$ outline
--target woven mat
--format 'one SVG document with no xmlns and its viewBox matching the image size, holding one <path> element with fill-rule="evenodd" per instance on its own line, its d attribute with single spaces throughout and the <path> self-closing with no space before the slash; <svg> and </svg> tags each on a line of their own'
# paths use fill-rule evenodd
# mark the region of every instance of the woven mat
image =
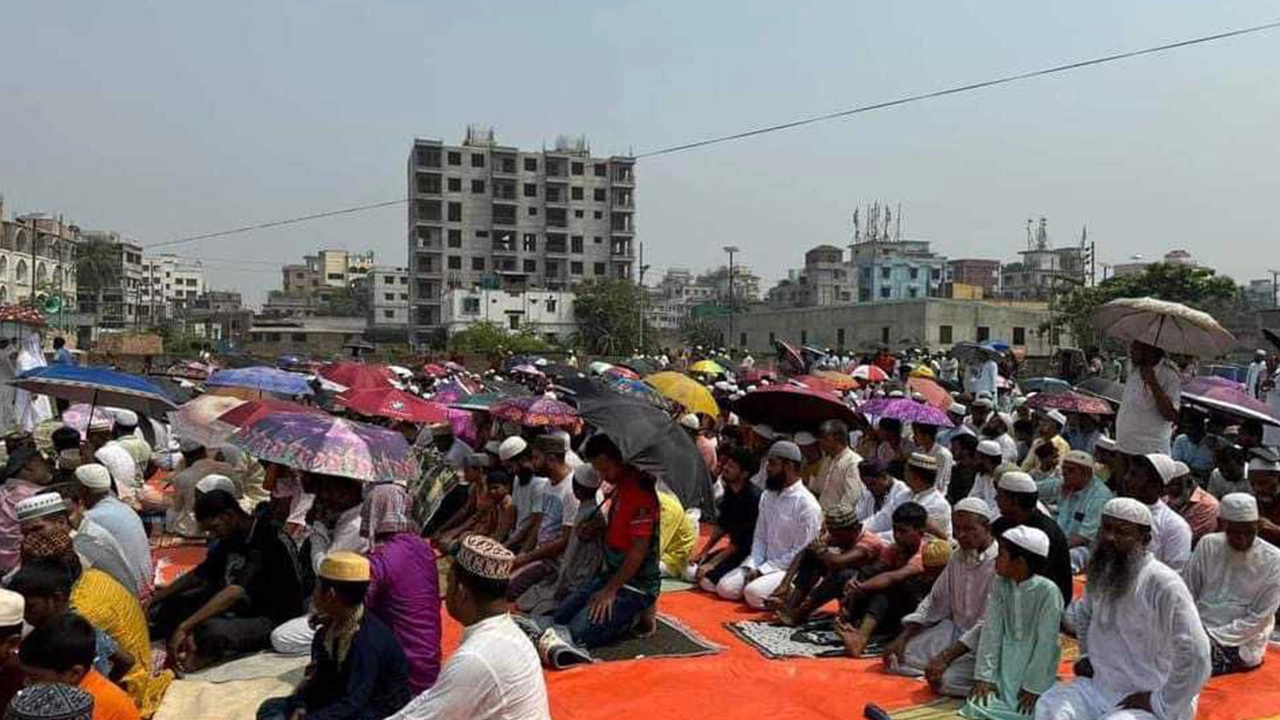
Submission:
<svg viewBox="0 0 1280 720">
<path fill-rule="evenodd" d="M 680 592 L 690 590 L 697 587 L 693 584 L 680 579 L 672 578 L 663 578 L 661 581 L 661 593 L 667 593 Z"/>
<path fill-rule="evenodd" d="M 653 635 L 647 638 L 632 637 L 610 646 L 594 649 L 589 652 L 596 661 L 611 661 L 641 659 L 682 657 L 695 657 L 720 653 L 725 649 L 707 640 L 677 619 L 660 613 L 657 618 L 657 630 Z"/>
<path fill-rule="evenodd" d="M 847 657 L 844 646 L 831 629 L 832 617 L 814 619 L 802 627 L 792 627 L 773 622 L 751 621 L 741 621 L 724 624 L 727 629 L 769 659 L 797 657 L 806 658 Z M 866 649 L 860 658 L 874 658 L 882 655 L 883 647 L 873 642 Z"/>
<path fill-rule="evenodd" d="M 295 685 L 276 678 L 258 679 L 216 683 L 182 680 L 175 681 L 169 686 L 164 699 L 152 720 L 242 720 L 254 718 L 260 705 L 267 699 L 286 696 L 293 692 Z"/>
<path fill-rule="evenodd" d="M 962 720 L 958 710 L 965 704 L 963 700 L 952 698 L 941 698 L 930 702 L 897 710 L 891 713 L 892 720 Z"/>
<path fill-rule="evenodd" d="M 309 655 L 290 656 L 271 652 L 260 652 L 216 665 L 201 671 L 187 674 L 184 680 L 218 684 L 252 680 L 271 679 L 295 685 L 301 681 L 303 672 L 309 661 Z"/>
</svg>

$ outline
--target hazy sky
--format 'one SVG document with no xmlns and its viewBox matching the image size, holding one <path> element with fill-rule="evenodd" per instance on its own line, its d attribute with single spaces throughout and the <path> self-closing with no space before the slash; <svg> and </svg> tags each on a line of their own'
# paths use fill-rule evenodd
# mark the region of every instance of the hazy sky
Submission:
<svg viewBox="0 0 1280 720">
<path fill-rule="evenodd" d="M 24 0 L 6 3 L 0 18 L 0 184 L 7 212 L 57 211 L 83 227 L 114 229 L 146 243 L 405 195 L 405 160 L 414 135 L 458 142 L 468 122 L 492 124 L 502 143 L 534 148 L 562 133 L 585 133 L 598 154 L 635 152 L 923 91 L 1280 18 L 1275 2 L 1181 0 L 1050 3 L 1003 0 L 912 2 L 492 2 L 223 0 L 219 2 Z M 1056 242 L 1074 241 L 1085 223 L 1103 261 L 1182 248 L 1239 280 L 1266 276 L 1280 226 L 1277 207 L 1280 30 L 923 103 L 639 163 L 637 233 L 654 268 L 719 264 L 726 242 L 742 247 L 741 259 L 771 281 L 800 263 L 802 250 L 819 243 L 846 244 L 852 207 L 874 200 L 903 204 L 906 236 L 929 240 L 946 256 L 1011 258 L 1023 246 L 1025 219 L 1045 215 Z M 177 252 L 206 259 L 214 287 L 239 288 L 255 303 L 280 282 L 277 266 L 322 246 L 377 250 L 381 264 L 405 264 L 405 210 L 393 208 L 183 246 Z"/>
</svg>

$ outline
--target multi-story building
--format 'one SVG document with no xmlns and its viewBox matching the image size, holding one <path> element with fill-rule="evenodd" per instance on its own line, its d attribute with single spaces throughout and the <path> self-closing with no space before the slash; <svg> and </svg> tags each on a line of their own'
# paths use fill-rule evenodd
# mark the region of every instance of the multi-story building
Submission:
<svg viewBox="0 0 1280 720">
<path fill-rule="evenodd" d="M 646 289 L 647 296 L 644 311 L 647 322 L 656 330 L 663 331 L 678 329 L 693 308 L 699 305 L 716 301 L 714 288 L 697 281 L 687 268 L 669 267 L 657 285 Z"/>
<path fill-rule="evenodd" d="M 490 322 L 510 332 L 531 331 L 551 343 L 568 340 L 577 330 L 574 308 L 575 295 L 572 291 L 531 289 L 514 291 L 473 287 L 468 289 L 458 288 L 449 290 L 442 298 L 442 324 L 447 334 L 452 335 L 477 322 Z"/>
<path fill-rule="evenodd" d="M 741 307 L 760 302 L 760 278 L 752 273 L 748 266 L 736 263 L 733 267 L 733 280 L 731 288 L 728 266 L 722 266 L 698 276 L 695 284 L 711 288 L 712 302 L 725 305 L 729 303 L 731 289 L 735 307 Z"/>
<path fill-rule="evenodd" d="M 982 289 L 982 297 L 997 297 L 999 293 L 1001 276 L 1000 272 L 1001 264 L 1000 260 L 976 259 L 953 259 L 947 261 L 945 276 L 945 282 L 954 285 L 963 285 Z"/>
<path fill-rule="evenodd" d="M 1193 259 L 1190 253 L 1185 250 L 1176 249 L 1168 252 L 1159 260 L 1143 260 L 1140 255 L 1131 256 L 1130 262 L 1117 264 L 1110 266 L 1112 277 L 1118 277 L 1137 274 L 1143 271 L 1152 264 L 1183 265 L 1190 267 L 1200 267 L 1199 263 Z"/>
<path fill-rule="evenodd" d="M 1020 252 L 1021 260 L 1003 265 L 1001 272 L 1002 295 L 1009 299 L 1043 301 L 1049 300 L 1057 289 L 1065 289 L 1072 285 L 1081 285 L 1088 281 L 1090 273 L 1088 262 L 1089 250 L 1083 245 L 1053 248 L 1047 232 L 1047 220 L 1041 217 L 1033 233 L 1032 222 L 1028 221 L 1028 249 Z"/>
<path fill-rule="evenodd" d="M 382 338 L 403 340 L 408 327 L 409 317 L 409 276 L 408 269 L 403 267 L 372 266 L 361 286 L 367 295 L 368 321 L 369 331 L 378 339 Z"/>
<path fill-rule="evenodd" d="M 217 290 L 208 290 L 188 303 L 184 311 L 182 319 L 188 332 L 196 337 L 225 342 L 228 347 L 233 347 L 246 340 L 253 321 L 252 312 L 243 308 L 241 293 L 235 291 Z"/>
<path fill-rule="evenodd" d="M 319 316 L 315 317 L 266 318 L 262 317 L 254 318 L 244 345 L 248 352 L 267 357 L 294 354 L 310 357 L 331 357 L 343 355 L 345 346 L 362 341 L 367 324 L 363 317 L 334 317 Z"/>
<path fill-rule="evenodd" d="M 554 149 L 527 151 L 497 144 L 492 131 L 470 128 L 462 145 L 448 145 L 438 140 L 416 139 L 409 153 L 407 175 L 410 203 L 408 215 L 408 253 L 410 274 L 411 340 L 423 343 L 443 322 L 442 297 L 450 289 L 505 286 L 512 279 L 523 285 L 556 290 L 593 278 L 632 278 L 635 259 L 635 179 L 633 158 L 617 156 L 605 158 L 591 157 L 584 139 L 558 138 Z"/>
<path fill-rule="evenodd" d="M 938 296 L 947 262 L 946 258 L 931 251 L 929 242 L 914 240 L 873 240 L 852 243 L 850 264 L 855 268 L 857 281 L 857 298 L 859 302 L 878 302 L 890 300 L 908 300 Z"/>
<path fill-rule="evenodd" d="M 189 261 L 170 254 L 162 254 L 157 256 L 144 256 L 142 260 L 142 276 L 139 291 L 139 310 L 143 323 L 157 323 L 174 317 L 206 291 L 205 269 L 199 261 Z"/>
<path fill-rule="evenodd" d="M 27 300 L 33 292 L 47 296 L 61 296 L 63 307 L 74 308 L 77 300 L 76 250 L 81 229 L 50 214 L 28 214 L 9 220 L 3 220 L 0 235 L 0 304 L 16 304 Z M 3 217 L 3 199 L 0 197 L 0 217 Z"/>
<path fill-rule="evenodd" d="M 282 289 L 270 291 L 262 313 L 271 317 L 341 315 L 350 314 L 335 308 L 334 298 L 350 293 L 368 294 L 363 284 L 376 259 L 373 252 L 351 253 L 345 250 L 326 249 L 304 257 L 302 263 L 282 265 Z"/>
<path fill-rule="evenodd" d="M 769 291 L 768 298 L 769 305 L 776 308 L 825 306 L 855 301 L 857 294 L 857 279 L 853 269 L 845 262 L 843 249 L 832 245 L 819 245 L 807 251 L 804 256 L 805 264 L 803 269 L 789 271 L 788 277 Z"/>
<path fill-rule="evenodd" d="M 1275 279 L 1253 279 L 1243 289 L 1243 296 L 1248 307 L 1255 308 L 1272 308 L 1277 307 L 1277 285 Z"/>
<path fill-rule="evenodd" d="M 102 252 L 108 261 L 106 265 L 107 271 L 100 280 L 89 276 L 79 278 L 79 309 L 83 315 L 92 316 L 95 327 L 109 329 L 127 329 L 140 327 L 142 322 L 141 295 L 143 284 L 143 254 L 141 246 L 112 231 L 82 231 L 80 235 L 80 250 L 85 253 Z"/>
</svg>

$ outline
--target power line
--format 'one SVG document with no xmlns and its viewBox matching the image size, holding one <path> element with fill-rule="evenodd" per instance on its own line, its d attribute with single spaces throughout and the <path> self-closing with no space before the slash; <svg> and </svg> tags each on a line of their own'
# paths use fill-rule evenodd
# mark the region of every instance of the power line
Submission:
<svg viewBox="0 0 1280 720">
<path fill-rule="evenodd" d="M 203 234 L 143 245 L 144 248 L 166 247 L 265 229 L 318 219 L 356 213 L 401 204 L 408 202 L 407 198 L 393 200 L 310 214 L 286 219 L 243 226 L 227 230 Z"/>
<path fill-rule="evenodd" d="M 1007 76 L 995 79 L 948 88 L 801 119 L 784 123 L 673 146 L 638 154 L 636 159 L 665 155 L 784 130 L 944 96 L 963 93 L 1019 81 L 1171 50 L 1273 29 L 1280 27 L 1280 21 L 1268 23 L 1170 43 L 1162 45 L 1095 58 Z"/>
</svg>

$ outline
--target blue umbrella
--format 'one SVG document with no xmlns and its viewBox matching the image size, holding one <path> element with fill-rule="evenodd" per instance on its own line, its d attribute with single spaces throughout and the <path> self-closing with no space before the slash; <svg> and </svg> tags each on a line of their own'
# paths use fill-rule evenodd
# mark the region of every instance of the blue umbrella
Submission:
<svg viewBox="0 0 1280 720">
<path fill-rule="evenodd" d="M 167 412 L 176 409 L 177 405 L 168 393 L 160 386 L 146 378 L 101 367 L 55 364 L 29 370 L 16 377 L 10 384 L 33 393 L 42 394 L 72 402 L 123 408 L 161 417 Z"/>
<path fill-rule="evenodd" d="M 239 387 L 291 396 L 298 395 L 312 395 L 313 391 L 305 376 L 266 366 L 256 366 L 239 369 L 221 370 L 214 372 L 206 382 L 206 386 Z"/>
</svg>

